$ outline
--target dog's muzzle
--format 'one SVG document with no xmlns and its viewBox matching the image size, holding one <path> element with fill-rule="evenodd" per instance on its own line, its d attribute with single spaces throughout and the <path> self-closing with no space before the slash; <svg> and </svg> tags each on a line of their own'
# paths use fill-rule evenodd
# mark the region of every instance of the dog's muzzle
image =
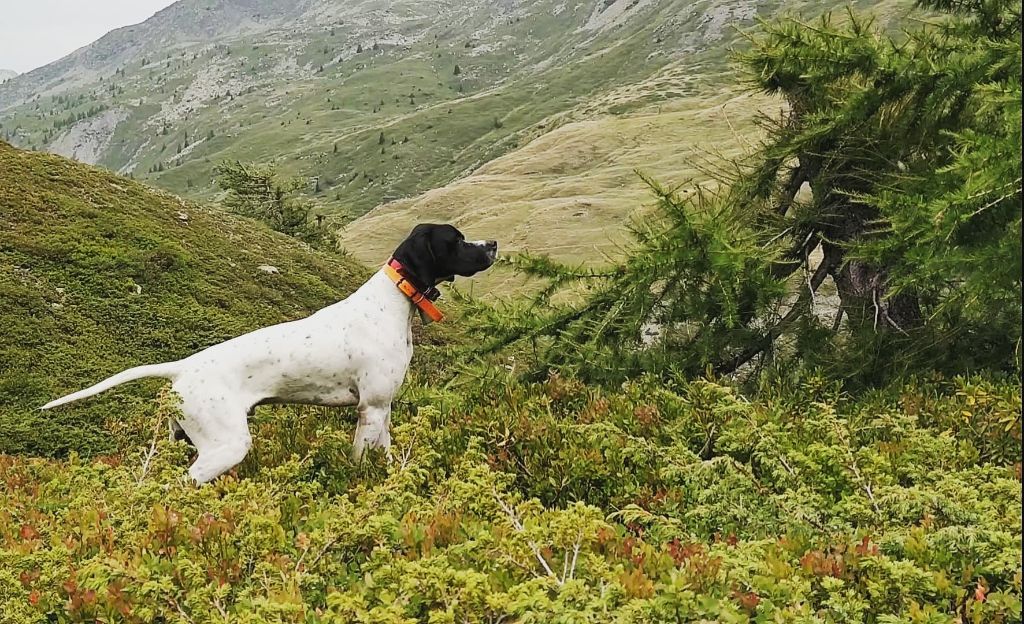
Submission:
<svg viewBox="0 0 1024 624">
<path fill-rule="evenodd" d="M 488 259 L 493 263 L 497 256 L 497 249 L 498 245 L 497 241 L 491 240 L 486 242 L 486 251 Z"/>
<path fill-rule="evenodd" d="M 476 241 L 471 244 L 475 245 L 484 249 L 486 256 L 490 263 L 492 263 L 496 260 L 498 244 L 496 240 L 487 240 L 485 241 Z"/>
</svg>

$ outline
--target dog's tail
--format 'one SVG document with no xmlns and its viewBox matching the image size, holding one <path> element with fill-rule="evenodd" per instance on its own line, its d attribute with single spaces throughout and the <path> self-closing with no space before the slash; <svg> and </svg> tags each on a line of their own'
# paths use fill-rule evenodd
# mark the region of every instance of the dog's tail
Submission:
<svg viewBox="0 0 1024 624">
<path fill-rule="evenodd" d="M 147 365 L 131 368 L 114 375 L 90 387 L 55 400 L 48 403 L 39 409 L 46 410 L 98 394 L 108 389 L 127 382 L 148 377 L 162 377 L 170 379 L 174 379 L 179 371 L 179 361 L 151 365 Z"/>
</svg>

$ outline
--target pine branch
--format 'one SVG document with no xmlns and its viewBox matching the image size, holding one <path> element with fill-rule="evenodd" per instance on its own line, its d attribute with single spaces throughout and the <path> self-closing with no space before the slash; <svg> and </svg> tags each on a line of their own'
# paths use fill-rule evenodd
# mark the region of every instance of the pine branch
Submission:
<svg viewBox="0 0 1024 624">
<path fill-rule="evenodd" d="M 713 371 L 719 375 L 729 374 L 734 372 L 770 346 L 794 323 L 810 310 L 809 301 L 828 275 L 834 265 L 834 261 L 831 255 L 827 253 L 808 283 L 808 289 L 803 291 L 788 313 L 774 326 L 759 339 L 742 351 L 731 358 L 714 366 Z"/>
</svg>

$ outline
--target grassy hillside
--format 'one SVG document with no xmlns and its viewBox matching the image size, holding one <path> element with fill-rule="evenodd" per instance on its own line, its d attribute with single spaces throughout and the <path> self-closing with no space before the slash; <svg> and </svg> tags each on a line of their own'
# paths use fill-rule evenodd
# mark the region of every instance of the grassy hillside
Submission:
<svg viewBox="0 0 1024 624">
<path fill-rule="evenodd" d="M 615 251 L 625 219 L 649 209 L 636 167 L 673 186 L 709 180 L 760 136 L 751 120 L 779 103 L 719 90 L 715 70 L 725 51 L 705 35 L 792 3 L 737 0 L 394 0 L 298 0 L 184 0 L 177 10 L 275 7 L 284 13 L 244 22 L 245 36 L 205 47 L 162 41 L 173 53 L 126 69 L 110 92 L 129 113 L 96 112 L 117 127 L 101 156 L 148 164 L 174 162 L 146 179 L 205 198 L 213 159 L 278 160 L 286 172 L 321 176 L 320 207 L 348 219 L 387 199 L 342 232 L 353 257 L 323 254 L 264 228 L 93 167 L 0 144 L 0 624 L 88 623 L 165 624 L 1014 624 L 1022 621 L 1022 450 L 1020 365 L 955 377 L 927 369 L 868 389 L 786 355 L 784 344 L 746 381 L 678 368 L 681 352 L 613 383 L 584 382 L 618 363 L 590 345 L 566 339 L 557 347 L 582 354 L 579 365 L 531 374 L 545 338 L 484 355 L 479 335 L 502 325 L 471 325 L 465 308 L 444 302 L 450 318 L 419 337 L 410 373 L 392 407 L 390 454 L 374 451 L 352 461 L 353 409 L 264 405 L 249 418 L 254 445 L 243 463 L 200 487 L 187 478 L 194 448 L 167 438 L 167 419 L 177 417 L 176 399 L 154 379 L 44 414 L 36 406 L 132 365 L 176 358 L 257 326 L 301 316 L 349 293 L 367 274 L 357 260 L 378 263 L 415 220 L 452 220 L 473 237 L 498 237 L 505 252 L 528 249 L 583 263 Z M 733 253 L 730 235 L 684 225 L 669 241 L 680 254 L 642 258 L 648 265 L 696 264 L 678 283 L 698 303 L 692 316 L 653 317 L 667 332 L 715 329 L 724 323 L 721 294 L 698 283 L 706 276 L 759 285 L 757 272 L 731 268 L 757 252 Z M 25 139 L 44 135 L 54 116 L 47 103 L 84 110 L 89 100 L 42 95 L 15 109 Z M 814 313 L 836 318 L 824 291 L 814 296 L 810 270 L 791 277 L 798 305 L 807 279 Z M 811 325 L 797 338 L 843 358 L 850 352 Z M 652 45 L 692 43 L 691 58 L 647 56 Z M 507 291 L 522 286 L 508 275 L 489 271 L 480 288 Z M 299 35 L 288 26 L 295 7 L 320 20 Z M 176 148 L 186 130 L 194 141 L 178 155 L 156 156 L 154 140 Z M 628 271 L 635 296 L 648 300 L 653 282 Z M 609 302 L 597 322 L 628 314 L 629 307 Z M 149 119 L 181 112 L 165 133 Z M 345 58 L 323 63 L 335 39 Z M 632 346 L 635 333 L 608 338 Z M 207 27 L 225 29 L 223 13 Z M 255 83 L 217 82 L 247 76 Z"/>
<path fill-rule="evenodd" d="M 584 121 L 567 121 L 516 150 L 486 164 L 464 178 L 418 196 L 382 205 L 344 228 L 340 237 L 346 249 L 364 262 L 380 262 L 400 239 L 405 224 L 420 221 L 450 221 L 474 237 L 499 239 L 504 252 L 530 251 L 549 254 L 562 262 L 602 261 L 605 254 L 615 254 L 628 235 L 625 224 L 652 202 L 649 190 L 636 173 L 637 169 L 673 187 L 706 182 L 725 160 L 741 157 L 758 140 L 759 132 L 752 122 L 757 113 L 777 113 L 780 104 L 761 97 L 720 95 L 672 99 L 628 115 L 596 115 Z M 477 292 L 518 290 L 524 283 L 500 267 L 473 280 Z M 665 89 L 671 74 L 635 86 L 639 91 Z M 615 93 L 592 105 L 606 107 L 632 94 Z"/>
<path fill-rule="evenodd" d="M 60 66 L 69 76 L 51 85 L 30 73 L 0 92 L 13 107 L 0 113 L 3 131 L 18 145 L 47 148 L 149 179 L 176 192 L 203 196 L 213 192 L 209 162 L 227 158 L 280 161 L 287 173 L 320 178 L 320 198 L 329 212 L 356 216 L 383 201 L 420 192 L 446 182 L 515 146 L 517 132 L 593 97 L 597 92 L 639 80 L 686 51 L 691 70 L 725 54 L 721 41 L 727 16 L 749 23 L 758 10 L 753 2 L 734 8 L 709 0 L 694 6 L 674 0 L 647 2 L 584 0 L 568 3 L 557 0 L 499 3 L 459 0 L 443 3 L 368 1 L 359 3 L 298 3 L 288 8 L 288 20 L 255 31 L 217 32 L 208 40 L 149 48 L 131 39 L 118 46 L 135 52 L 108 57 L 101 70 Z M 158 39 L 177 22 L 160 15 L 136 29 Z M 225 2 L 210 9 L 215 18 L 237 3 Z"/>
<path fill-rule="evenodd" d="M 739 154 L 755 131 L 749 122 L 756 111 L 774 105 L 742 99 L 730 102 L 736 86 L 728 65 L 730 47 L 742 43 L 735 29 L 780 12 L 820 13 L 822 4 L 803 1 L 551 0 L 494 3 L 461 0 L 425 5 L 417 0 L 389 3 L 368 0 L 358 3 L 297 3 L 257 28 L 220 29 L 210 41 L 144 48 L 106 59 L 105 73 L 57 82 L 0 113 L 0 133 L 20 145 L 72 153 L 185 196 L 211 201 L 219 195 L 212 179 L 214 164 L 225 159 L 277 163 L 282 173 L 307 180 L 304 193 L 331 222 L 348 228 L 343 235 L 348 250 L 364 261 L 377 263 L 410 222 L 421 217 L 453 222 L 502 240 L 507 250 L 528 248 L 564 259 L 599 260 L 623 239 L 623 224 L 647 203 L 647 194 L 632 170 L 635 166 L 665 181 L 684 183 L 708 178 L 698 165 L 714 165 L 714 154 Z M 860 1 L 854 5 L 874 8 L 884 20 L 897 22 L 911 4 L 902 0 Z M 519 287 L 497 270 L 478 282 L 483 289 Z M 138 29 L 160 39 L 176 22 L 170 15 Z M 39 81 L 30 75 L 14 86 L 20 89 Z M 175 5 L 186 16 L 193 0 Z M 215 12 L 233 4 L 230 0 L 209 8 Z"/>
<path fill-rule="evenodd" d="M 155 386 L 129 386 L 97 401 L 41 414 L 34 409 L 51 398 L 85 386 L 129 366 L 177 358 L 262 325 L 303 316 L 343 296 L 361 282 L 364 271 L 356 262 L 315 252 L 260 225 L 211 211 L 119 176 L 55 156 L 20 151 L 0 141 L 0 453 L 62 454 L 71 451 L 93 454 L 115 448 L 104 421 L 117 421 L 125 412 L 149 408 L 135 397 L 150 397 Z M 279 268 L 273 275 L 258 269 L 262 264 Z"/>
</svg>

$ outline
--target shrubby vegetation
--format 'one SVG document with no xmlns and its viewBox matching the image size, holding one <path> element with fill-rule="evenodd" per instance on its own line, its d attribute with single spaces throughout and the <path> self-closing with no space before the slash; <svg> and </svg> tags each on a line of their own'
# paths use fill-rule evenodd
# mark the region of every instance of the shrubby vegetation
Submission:
<svg viewBox="0 0 1024 624">
<path fill-rule="evenodd" d="M 276 231 L 295 237 L 313 245 L 336 247 L 329 229 L 319 220 L 311 219 L 312 203 L 295 193 L 306 183 L 300 178 L 282 179 L 278 174 L 275 166 L 225 161 L 215 168 L 217 185 L 227 193 L 223 203 L 231 212 L 261 221 Z"/>
<path fill-rule="evenodd" d="M 256 417 L 254 455 L 233 475 L 199 489 L 186 482 L 187 446 L 165 442 L 165 420 L 174 403 L 166 398 L 154 419 L 136 421 L 130 451 L 86 461 L 75 456 L 60 462 L 9 457 L 0 461 L 0 620 L 15 623 L 45 621 L 50 612 L 63 621 L 214 622 L 768 622 L 1014 622 L 1021 617 L 1020 387 L 971 379 L 924 379 L 853 401 L 824 379 L 806 378 L 750 402 L 721 382 L 641 379 L 608 391 L 556 376 L 540 384 L 522 384 L 507 374 L 469 392 L 410 391 L 395 418 L 393 460 L 351 465 L 347 427 L 300 410 L 267 411 Z"/>
</svg>

